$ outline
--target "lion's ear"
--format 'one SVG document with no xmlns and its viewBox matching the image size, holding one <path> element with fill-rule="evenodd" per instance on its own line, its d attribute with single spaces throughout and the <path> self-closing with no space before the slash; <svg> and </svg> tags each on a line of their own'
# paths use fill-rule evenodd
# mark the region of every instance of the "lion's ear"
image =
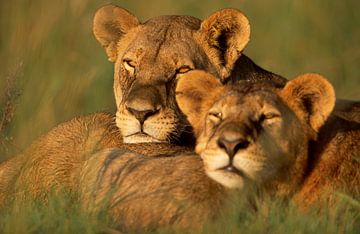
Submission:
<svg viewBox="0 0 360 234">
<path fill-rule="evenodd" d="M 334 107 L 336 99 L 335 94 L 333 87 L 325 78 L 318 74 L 309 73 L 307 74 L 301 75 L 292 80 L 288 82 L 280 93 L 282 97 L 296 113 L 300 118 L 305 120 L 315 131 L 319 130 L 325 122 L 332 111 Z"/>
<path fill-rule="evenodd" d="M 117 57 L 117 44 L 121 37 L 125 34 L 131 29 L 139 25 L 139 21 L 136 17 L 126 10 L 117 6 L 110 4 L 98 9 L 94 17 L 93 26 L 93 31 L 96 38 L 99 42 L 105 49 L 110 62 L 115 62 Z"/>
<path fill-rule="evenodd" d="M 210 74 L 203 71 L 195 70 L 187 73 L 181 77 L 179 79 L 176 86 L 176 100 L 179 107 L 182 112 L 186 115 L 188 120 L 195 130 L 195 134 L 197 134 L 197 129 L 199 129 L 199 121 L 203 121 L 202 118 L 203 114 L 208 111 L 208 110 L 214 102 L 213 97 L 219 93 L 220 93 L 223 87 L 219 81 L 215 77 Z"/>
<path fill-rule="evenodd" d="M 201 39 L 204 44 L 205 50 L 210 58 L 217 67 L 222 80 L 226 79 L 231 73 L 236 61 L 237 61 L 250 38 L 250 26 L 247 17 L 241 12 L 235 9 L 224 9 L 214 13 L 211 15 L 201 23 L 200 32 Z"/>
</svg>

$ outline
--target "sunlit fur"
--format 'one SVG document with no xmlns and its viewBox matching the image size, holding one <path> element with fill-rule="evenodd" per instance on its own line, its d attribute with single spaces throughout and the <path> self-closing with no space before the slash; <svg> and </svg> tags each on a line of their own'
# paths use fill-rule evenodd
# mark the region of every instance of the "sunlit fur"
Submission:
<svg viewBox="0 0 360 234">
<path fill-rule="evenodd" d="M 175 111 L 170 109 L 165 110 L 159 113 L 154 116 L 150 116 L 144 123 L 142 128 L 144 134 L 138 134 L 141 127 L 139 122 L 133 115 L 129 114 L 127 110 L 122 110 L 125 108 L 119 108 L 116 114 L 116 124 L 120 131 L 123 138 L 124 143 L 129 143 L 162 142 L 166 142 L 171 140 L 169 133 L 175 132 L 179 124 L 179 120 L 176 116 Z"/>
<path fill-rule="evenodd" d="M 325 194 L 330 188 L 348 191 L 354 196 L 358 196 L 360 191 L 360 166 L 352 158 L 353 152 L 360 152 L 360 137 L 359 124 L 333 116 L 329 118 L 335 103 L 335 94 L 331 84 L 318 74 L 306 74 L 289 81 L 284 88 L 275 87 L 272 82 L 261 82 L 243 81 L 236 85 L 223 86 L 211 75 L 202 71 L 192 71 L 178 81 L 176 90 L 179 107 L 184 112 L 194 129 L 197 140 L 196 151 L 203 160 L 207 175 L 227 188 L 254 188 L 258 191 L 265 191 L 275 196 L 288 198 L 296 195 L 302 206 L 323 197 L 329 199 Z"/>
<path fill-rule="evenodd" d="M 302 155 L 295 155 L 300 151 L 304 155 L 308 154 L 306 148 L 303 144 L 296 144 L 301 138 L 305 143 L 306 135 L 303 131 L 296 131 L 302 124 L 283 102 L 280 98 L 270 91 L 263 90 L 260 86 L 244 94 L 244 90 L 232 90 L 219 97 L 210 110 L 211 111 L 215 110 L 223 114 L 223 120 L 216 126 L 208 119 L 205 120 L 204 131 L 199 136 L 196 150 L 201 156 L 204 161 L 206 171 L 209 176 L 225 186 L 232 187 L 243 187 L 245 183 L 254 181 L 258 184 L 265 185 L 271 183 L 275 180 L 286 180 L 291 168 Z M 232 164 L 229 157 L 223 149 L 219 147 L 217 142 L 224 132 L 230 130 L 237 131 L 236 127 L 244 125 L 252 131 L 247 136 L 250 143 L 249 147 L 243 150 L 239 150 L 235 155 Z M 280 115 L 271 119 L 260 120 L 260 116 L 267 113 L 276 113 Z M 222 169 L 229 165 L 232 165 L 240 171 L 241 175 Z M 289 136 L 285 138 L 281 136 Z"/>
</svg>

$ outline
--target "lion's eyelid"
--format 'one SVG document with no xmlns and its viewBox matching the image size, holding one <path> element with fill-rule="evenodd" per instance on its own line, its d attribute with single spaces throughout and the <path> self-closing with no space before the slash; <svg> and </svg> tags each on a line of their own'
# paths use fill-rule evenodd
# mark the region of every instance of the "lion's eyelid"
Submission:
<svg viewBox="0 0 360 234">
<path fill-rule="evenodd" d="M 264 115 L 266 119 L 277 118 L 277 117 L 281 117 L 281 114 L 276 112 L 268 112 L 270 113 L 265 113 Z"/>
<path fill-rule="evenodd" d="M 281 114 L 277 112 L 269 112 L 261 114 L 259 118 L 259 122 L 261 122 L 261 123 L 267 120 L 270 120 L 276 118 L 280 118 L 281 116 Z"/>
<path fill-rule="evenodd" d="M 194 69 L 190 67 L 192 66 L 186 65 L 183 66 L 179 67 L 181 68 L 176 69 L 176 73 L 178 74 L 182 74 L 190 71 Z"/>
</svg>

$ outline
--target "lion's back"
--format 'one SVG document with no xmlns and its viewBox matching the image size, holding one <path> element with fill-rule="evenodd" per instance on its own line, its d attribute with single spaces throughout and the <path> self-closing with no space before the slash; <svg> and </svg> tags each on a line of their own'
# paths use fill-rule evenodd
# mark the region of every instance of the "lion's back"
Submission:
<svg viewBox="0 0 360 234">
<path fill-rule="evenodd" d="M 71 189 L 74 185 L 79 166 L 89 157 L 95 152 L 104 148 L 117 147 L 122 144 L 120 133 L 118 132 L 114 122 L 114 118 L 111 114 L 103 113 L 96 113 L 85 116 L 77 117 L 67 122 L 60 124 L 36 140 L 20 154 L 1 164 L 1 171 L 7 174 L 7 180 L 2 180 L 3 193 L 10 193 L 14 191 L 18 194 L 25 194 L 28 192 L 35 196 L 39 196 L 51 189 L 63 187 Z"/>
<path fill-rule="evenodd" d="M 100 212 L 103 207 L 121 230 L 138 230 L 155 228 L 170 225 L 178 225 L 184 227 L 200 227 L 206 220 L 218 212 L 226 195 L 222 186 L 208 178 L 204 171 L 201 158 L 194 154 L 186 154 L 149 156 L 141 155 L 131 151 L 122 149 L 107 149 L 98 153 L 87 161 L 82 168 L 79 185 L 82 203 L 85 209 L 95 212 Z"/>
<path fill-rule="evenodd" d="M 327 122 L 319 132 L 318 140 L 310 146 L 310 164 L 308 170 L 308 174 L 301 189 L 295 199 L 305 207 L 318 201 L 323 197 L 327 198 L 326 202 L 335 199 L 337 195 L 333 192 L 343 192 L 358 199 L 360 196 L 360 123 L 333 116 Z M 322 196 L 327 193 L 329 196 Z"/>
</svg>

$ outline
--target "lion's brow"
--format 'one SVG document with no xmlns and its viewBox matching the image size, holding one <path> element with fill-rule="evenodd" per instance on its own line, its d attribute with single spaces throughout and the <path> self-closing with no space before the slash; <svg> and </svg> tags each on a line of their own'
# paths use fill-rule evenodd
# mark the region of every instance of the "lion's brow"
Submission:
<svg viewBox="0 0 360 234">
<path fill-rule="evenodd" d="M 245 81 L 241 81 L 237 84 L 232 84 L 228 86 L 233 92 L 236 92 L 244 95 L 261 91 L 269 92 L 273 92 L 277 89 L 276 88 L 271 82 L 265 81 L 257 81 L 243 80 Z"/>
<path fill-rule="evenodd" d="M 169 24 L 165 27 L 167 28 L 162 28 L 158 34 L 159 35 L 160 35 L 159 39 L 156 41 L 158 41 L 157 46 L 155 49 L 155 57 L 156 59 L 159 55 L 161 49 L 165 43 L 167 39 L 170 26 L 170 24 Z"/>
</svg>

